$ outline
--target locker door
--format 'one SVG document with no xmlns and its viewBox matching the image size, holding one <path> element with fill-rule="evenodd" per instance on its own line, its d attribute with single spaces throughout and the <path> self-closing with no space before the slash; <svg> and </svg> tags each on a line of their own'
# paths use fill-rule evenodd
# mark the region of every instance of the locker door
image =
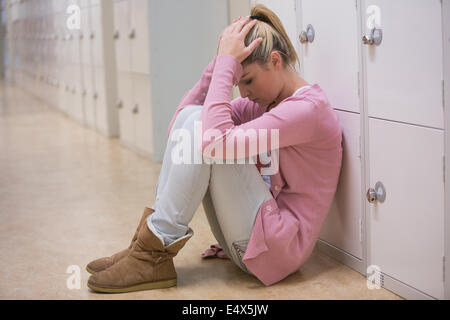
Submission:
<svg viewBox="0 0 450 320">
<path fill-rule="evenodd" d="M 84 123 L 84 108 L 82 96 L 83 81 L 81 65 L 81 57 L 80 59 L 81 51 L 81 46 L 80 31 L 73 32 L 73 39 L 71 40 L 73 43 L 73 77 L 74 81 L 73 88 L 73 98 L 75 102 L 73 111 L 74 111 L 73 115 L 76 120 L 81 123 Z"/>
<path fill-rule="evenodd" d="M 148 22 L 148 2 L 141 0 L 130 0 L 131 32 L 135 32 L 131 40 L 131 68 L 133 73 L 150 74 L 149 57 L 149 45 Z"/>
<path fill-rule="evenodd" d="M 359 53 L 360 43 L 358 35 L 358 18 L 355 0 L 301 0 L 301 8 L 297 10 L 299 27 L 298 36 L 303 31 L 308 32 L 308 25 L 312 26 L 310 33 L 314 30 L 314 39 L 300 44 L 300 48 L 302 59 L 302 69 L 305 80 L 311 83 L 318 83 L 325 92 L 334 108 L 360 113 L 360 106 L 358 90 L 359 86 L 358 74 L 359 70 Z"/>
<path fill-rule="evenodd" d="M 132 78 L 131 73 L 127 72 L 122 72 L 118 69 L 117 76 L 118 100 L 117 105 L 119 109 L 120 139 L 121 143 L 126 146 L 135 146 L 135 125 L 133 116 L 132 112 L 133 106 L 133 89 Z"/>
<path fill-rule="evenodd" d="M 151 105 L 150 103 L 151 99 L 150 94 L 151 90 L 150 85 L 150 77 L 149 75 L 133 73 L 133 94 L 136 108 L 134 114 L 136 133 L 136 139 L 135 143 L 137 148 L 142 152 L 148 155 L 153 154 L 152 121 Z"/>
<path fill-rule="evenodd" d="M 369 205 L 370 237 L 369 264 L 378 266 L 381 272 L 413 287 L 428 295 L 438 299 L 443 299 L 444 208 L 443 155 L 443 130 L 434 129 L 376 119 L 369 119 L 370 188 L 374 187 L 379 180 L 384 186 L 386 196 L 384 202 L 376 201 Z"/>
<path fill-rule="evenodd" d="M 114 19 L 115 29 L 113 34 L 115 41 L 116 59 L 116 63 L 118 71 L 131 71 L 131 52 L 130 54 L 131 39 L 129 38 L 130 32 L 130 18 L 129 1 L 120 1 L 114 3 Z"/>
<path fill-rule="evenodd" d="M 94 92 L 92 96 L 94 100 L 95 106 L 96 128 L 101 132 L 106 135 L 108 131 L 108 107 L 106 99 L 105 78 L 105 72 L 103 67 L 93 67 L 95 82 L 95 88 Z"/>
<path fill-rule="evenodd" d="M 100 6 L 92 6 L 90 9 L 92 17 L 92 29 L 89 35 L 90 40 L 93 52 L 93 65 L 97 67 L 104 67 L 103 56 L 103 45 L 102 41 L 103 37 L 102 26 L 102 21 L 101 10 Z"/>
<path fill-rule="evenodd" d="M 90 34 L 92 29 L 91 24 L 91 12 L 89 7 L 81 8 L 81 31 L 83 36 L 81 43 L 81 57 L 83 76 L 83 85 L 82 96 L 84 101 L 85 113 L 85 123 L 91 128 L 95 128 L 95 105 L 92 96 L 94 89 L 94 84 L 92 62 L 92 48 L 90 38 Z"/>
<path fill-rule="evenodd" d="M 68 93 L 68 98 L 67 103 L 68 107 L 67 109 L 69 117 L 75 117 L 77 106 L 76 100 L 74 98 L 75 87 L 74 86 L 76 82 L 77 78 L 77 74 L 78 69 L 75 68 L 76 64 L 75 65 L 76 58 L 75 60 L 76 48 L 75 43 L 73 39 L 75 34 L 72 31 L 68 30 L 66 34 L 67 52 L 67 72 L 66 77 Z"/>
<path fill-rule="evenodd" d="M 360 225 L 362 217 L 361 210 L 362 206 L 360 193 L 362 188 L 360 138 L 360 115 L 355 113 L 340 111 L 336 111 L 343 131 L 343 156 L 341 173 L 334 201 L 320 232 L 319 238 L 359 259 L 363 259 L 363 253 L 362 238 L 360 234 Z"/>
<path fill-rule="evenodd" d="M 375 189 L 377 182 L 381 182 L 386 191 L 386 201 L 365 202 L 368 206 L 369 239 L 368 256 L 369 264 L 378 266 L 381 272 L 434 298 L 443 299 L 443 242 L 444 205 L 443 158 L 444 152 L 442 98 L 442 41 L 440 0 L 401 0 L 395 1 L 373 0 L 362 0 L 362 11 L 363 25 L 367 39 L 360 41 L 363 45 L 365 96 L 369 119 L 368 153 L 369 179 L 367 189 Z M 369 42 L 369 29 L 372 25 L 383 33 L 379 45 Z"/>
<path fill-rule="evenodd" d="M 428 126 L 438 128 L 443 128 L 442 82 L 443 77 L 442 32 L 441 5 L 440 0 L 399 0 L 395 1 L 381 0 L 364 0 L 362 8 L 364 33 L 368 35 L 370 31 L 367 25 L 373 25 L 382 30 L 382 41 L 380 45 L 364 45 L 364 52 L 367 72 L 365 81 L 367 92 L 367 99 L 369 116 L 378 118 Z"/>
</svg>

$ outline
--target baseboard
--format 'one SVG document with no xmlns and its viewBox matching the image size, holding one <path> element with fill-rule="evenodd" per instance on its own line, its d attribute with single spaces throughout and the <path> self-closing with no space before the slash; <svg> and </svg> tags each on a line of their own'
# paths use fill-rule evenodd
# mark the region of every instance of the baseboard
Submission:
<svg viewBox="0 0 450 320">
<path fill-rule="evenodd" d="M 407 300 L 434 300 L 438 299 L 422 292 L 382 272 L 381 271 L 379 283 L 381 287 Z M 315 249 L 319 250 L 334 259 L 358 272 L 367 278 L 367 272 L 365 269 L 365 265 L 364 261 L 336 247 L 325 241 L 319 239 L 316 243 Z"/>
</svg>

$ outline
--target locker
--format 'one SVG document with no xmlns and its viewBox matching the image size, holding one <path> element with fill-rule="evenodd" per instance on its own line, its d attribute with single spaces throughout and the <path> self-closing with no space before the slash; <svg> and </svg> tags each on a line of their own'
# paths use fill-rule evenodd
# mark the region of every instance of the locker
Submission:
<svg viewBox="0 0 450 320">
<path fill-rule="evenodd" d="M 369 218 L 370 223 L 369 252 L 369 265 L 378 265 L 382 273 L 407 284 L 434 298 L 443 299 L 443 282 L 444 220 L 443 143 L 443 131 L 439 130 L 375 119 L 369 119 L 369 148 L 370 174 L 369 185 L 372 189 L 379 180 L 385 188 L 385 201 L 377 201 L 370 205 Z"/>
<path fill-rule="evenodd" d="M 96 129 L 95 100 L 93 97 L 95 90 L 95 85 L 93 63 L 93 48 L 90 36 L 92 28 L 91 11 L 90 7 L 86 7 L 89 5 L 89 1 L 85 1 L 81 3 L 81 31 L 82 35 L 81 44 L 81 65 L 80 65 L 83 77 L 83 85 L 82 96 L 85 112 L 85 123 L 88 127 Z"/>
<path fill-rule="evenodd" d="M 102 41 L 103 37 L 102 26 L 101 24 L 102 22 L 100 6 L 92 6 L 90 9 L 92 17 L 91 19 L 92 23 L 92 29 L 89 35 L 90 42 L 93 49 L 93 65 L 97 67 L 104 67 L 103 58 L 103 45 Z"/>
<path fill-rule="evenodd" d="M 368 10 L 369 14 L 363 11 L 363 26 L 366 34 L 370 34 L 367 25 L 375 13 L 370 11 L 370 7 L 375 8 L 380 17 L 380 26 L 374 25 L 383 31 L 382 43 L 378 46 L 372 45 L 364 45 L 364 54 L 366 58 L 366 77 L 368 112 L 370 117 L 392 120 L 443 129 L 442 81 L 443 76 L 441 0 L 400 0 L 396 1 L 378 0 L 364 0 L 363 5 L 363 10 Z"/>
<path fill-rule="evenodd" d="M 359 114 L 341 111 L 336 111 L 343 131 L 343 153 L 342 168 L 335 198 L 329 213 L 322 227 L 319 237 L 320 241 L 324 241 L 329 244 L 342 250 L 354 257 L 363 261 L 363 242 L 361 230 L 363 220 L 362 211 L 362 201 L 360 196 L 362 188 L 362 171 L 360 137 L 361 136 L 360 125 L 361 120 Z"/>
<path fill-rule="evenodd" d="M 121 71 L 131 71 L 131 55 L 130 48 L 131 44 L 130 33 L 130 12 L 129 5 L 128 1 L 119 1 L 114 3 L 114 21 L 115 27 L 114 31 L 113 36 L 115 40 L 116 62 L 117 69 Z"/>
<path fill-rule="evenodd" d="M 335 1 L 329 0 L 323 1 L 302 0 L 300 13 L 301 31 L 309 32 L 314 31 L 315 36 L 312 42 L 307 41 L 301 44 L 301 48 L 303 59 L 304 77 L 311 83 L 318 83 L 327 94 L 335 108 L 355 112 L 360 112 L 358 90 L 359 82 L 358 78 L 359 64 L 358 49 L 359 45 L 357 29 L 358 22 L 357 17 L 357 10 L 354 0 L 347 0 Z"/>
<path fill-rule="evenodd" d="M 136 134 L 135 144 L 137 148 L 142 153 L 149 155 L 153 153 L 152 121 L 151 104 L 150 106 L 151 99 L 150 94 L 151 90 L 150 85 L 150 76 L 143 74 L 133 73 L 133 94 L 134 100 L 133 111 Z"/>
<path fill-rule="evenodd" d="M 444 178 L 444 146 L 442 84 L 443 74 L 441 1 L 414 0 L 390 2 L 384 1 L 362 1 L 361 15 L 364 34 L 362 48 L 365 71 L 363 75 L 365 103 L 367 107 L 366 166 L 369 178 L 366 183 L 367 197 L 367 264 L 378 266 L 381 271 L 380 280 L 406 297 L 444 299 Z M 375 196 L 378 191 L 384 200 L 371 199 L 370 192 Z M 420 38 L 426 35 L 427 41 L 415 41 L 416 37 Z M 422 27 L 422 22 L 427 25 L 426 34 Z"/>
<path fill-rule="evenodd" d="M 152 121 L 150 87 L 150 81 L 148 21 L 148 2 L 141 0 L 130 0 L 128 1 L 115 1 L 114 6 L 115 40 L 117 76 L 119 115 L 121 143 L 131 149 L 143 155 L 150 156 L 153 152 Z"/>
<path fill-rule="evenodd" d="M 445 206 L 444 190 L 446 151 L 444 147 L 444 64 L 442 27 L 444 26 L 442 1 L 438 0 L 389 1 L 383 0 L 314 1 L 310 0 L 295 0 L 295 19 L 289 14 L 290 4 L 268 0 L 262 1 L 279 15 L 288 30 L 295 20 L 297 27 L 295 41 L 301 61 L 301 74 L 307 82 L 320 84 L 337 113 L 343 130 L 343 163 L 337 192 L 328 216 L 321 231 L 317 247 L 368 277 L 369 269 L 375 265 L 381 272 L 379 279 L 384 287 L 406 298 L 444 299 L 445 280 L 444 238 L 450 230 L 444 228 Z"/>
<path fill-rule="evenodd" d="M 131 73 L 118 71 L 117 76 L 118 99 L 117 104 L 118 109 L 119 107 L 120 131 L 120 139 L 121 143 L 127 146 L 133 146 L 135 143 L 135 129 L 134 120 L 132 112 L 133 105 L 134 101 L 133 96 L 133 88 L 132 77 Z"/>
<path fill-rule="evenodd" d="M 150 74 L 149 57 L 149 45 L 148 22 L 148 2 L 141 0 L 129 0 L 131 31 L 131 71 L 135 73 Z"/>
<path fill-rule="evenodd" d="M 94 66 L 93 69 L 94 73 L 94 77 L 95 87 L 92 95 L 95 105 L 96 129 L 105 135 L 108 135 L 108 107 L 106 98 L 105 79 L 105 71 L 103 67 Z"/>
</svg>

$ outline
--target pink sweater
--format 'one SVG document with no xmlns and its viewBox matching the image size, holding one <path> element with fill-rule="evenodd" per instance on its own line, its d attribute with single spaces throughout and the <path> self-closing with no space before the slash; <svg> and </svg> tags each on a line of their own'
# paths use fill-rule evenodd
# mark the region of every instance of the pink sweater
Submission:
<svg viewBox="0 0 450 320">
<path fill-rule="evenodd" d="M 214 58 L 203 72 L 200 81 L 184 95 L 169 126 L 168 135 L 178 113 L 186 106 L 192 104 L 203 105 L 201 116 L 203 132 L 209 129 L 218 129 L 222 134 L 211 141 L 203 140 L 202 151 L 208 146 L 225 145 L 226 149 L 233 147 L 230 137 L 237 129 L 279 129 L 279 169 L 277 173 L 270 176 L 273 199 L 266 201 L 259 209 L 243 261 L 249 270 L 266 285 L 271 285 L 283 279 L 300 268 L 312 253 L 323 223 L 330 209 L 338 183 L 342 160 L 342 131 L 336 114 L 319 85 L 315 84 L 282 101 L 278 106 L 267 112 L 261 107 L 247 98 L 238 98 L 230 102 L 231 88 L 238 83 L 243 73 L 242 65 L 232 55 L 221 55 Z M 245 139 L 246 144 L 252 143 L 251 139 Z M 270 150 L 270 138 L 266 150 Z M 256 155 L 247 152 L 246 156 Z M 258 154 L 265 150 L 258 149 Z"/>
</svg>

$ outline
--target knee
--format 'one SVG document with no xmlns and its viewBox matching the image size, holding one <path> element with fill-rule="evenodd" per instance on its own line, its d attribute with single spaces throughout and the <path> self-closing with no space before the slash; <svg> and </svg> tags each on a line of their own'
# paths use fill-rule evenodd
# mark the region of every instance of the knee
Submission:
<svg viewBox="0 0 450 320">
<path fill-rule="evenodd" d="M 191 106 L 189 112 L 186 117 L 182 125 L 182 128 L 192 131 L 194 129 L 194 125 L 196 121 L 199 121 L 201 114 L 202 106 Z M 195 107 L 200 107 L 198 108 L 193 108 Z"/>
<path fill-rule="evenodd" d="M 191 114 L 192 114 L 201 110 L 203 106 L 199 105 L 187 105 L 180 111 L 178 116 L 182 116 L 180 117 L 186 120 Z"/>
<path fill-rule="evenodd" d="M 192 113 L 198 112 L 198 110 L 201 110 L 202 106 L 198 105 L 187 105 L 189 106 L 185 106 L 177 115 L 175 121 L 173 125 L 174 128 L 180 128 L 184 126 L 184 124 L 189 117 Z"/>
</svg>

